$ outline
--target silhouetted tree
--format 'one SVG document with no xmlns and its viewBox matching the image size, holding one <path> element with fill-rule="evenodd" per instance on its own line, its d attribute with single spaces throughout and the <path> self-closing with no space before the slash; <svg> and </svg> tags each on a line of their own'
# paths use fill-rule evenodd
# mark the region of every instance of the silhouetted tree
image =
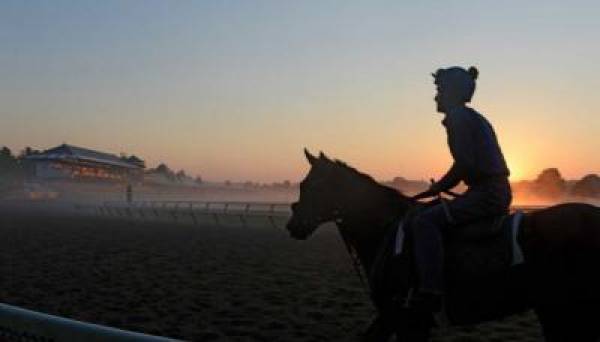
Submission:
<svg viewBox="0 0 600 342">
<path fill-rule="evenodd" d="M 134 155 L 129 156 L 125 155 L 127 154 L 121 153 L 121 159 L 131 164 L 137 165 L 138 166 L 142 168 L 145 168 L 146 166 L 145 161 L 138 157 Z"/>
<path fill-rule="evenodd" d="M 41 153 L 40 151 L 27 146 L 20 152 L 17 158 L 20 160 L 24 159 L 25 157 Z"/>
<path fill-rule="evenodd" d="M 572 190 L 572 194 L 575 195 L 585 197 L 600 198 L 600 177 L 596 174 L 590 174 L 585 176 L 580 180 L 575 183 Z"/>
<path fill-rule="evenodd" d="M 203 180 L 200 175 L 197 175 L 195 179 L 195 183 L 200 184 L 204 183 L 203 182 Z"/>
<path fill-rule="evenodd" d="M 162 163 L 158 165 L 154 171 L 157 173 L 164 175 L 166 178 L 173 181 L 176 177 L 174 172 L 164 163 Z"/>
<path fill-rule="evenodd" d="M 391 182 L 392 187 L 396 188 L 397 189 L 402 189 L 406 186 L 407 180 L 403 177 L 397 176 L 396 178 L 395 176 Z"/>
<path fill-rule="evenodd" d="M 156 170 L 157 173 L 168 174 L 172 173 L 171 169 L 166 165 L 166 164 L 162 163 L 158 165 L 155 170 Z"/>
<path fill-rule="evenodd" d="M 175 175 L 177 180 L 181 182 L 185 180 L 187 177 L 187 176 L 184 170 L 179 170 Z"/>
<path fill-rule="evenodd" d="M 22 167 L 15 156 L 13 155 L 11 150 L 7 147 L 2 147 L 0 150 L 0 187 L 4 187 L 8 185 L 14 185 L 20 181 L 23 177 Z"/>
<path fill-rule="evenodd" d="M 3 146 L 1 150 L 0 148 L 0 157 L 4 158 L 5 159 L 14 159 L 14 155 L 13 157 L 12 152 L 8 147 L 4 146 Z"/>
<path fill-rule="evenodd" d="M 17 166 L 17 160 L 8 147 L 3 147 L 0 151 L 0 172 L 4 173 L 5 174 L 13 172 Z"/>
<path fill-rule="evenodd" d="M 555 198 L 560 196 L 564 194 L 566 187 L 566 181 L 562 177 L 558 169 L 556 168 L 550 168 L 543 170 L 534 182 L 534 191 L 538 194 L 542 196 Z"/>
</svg>

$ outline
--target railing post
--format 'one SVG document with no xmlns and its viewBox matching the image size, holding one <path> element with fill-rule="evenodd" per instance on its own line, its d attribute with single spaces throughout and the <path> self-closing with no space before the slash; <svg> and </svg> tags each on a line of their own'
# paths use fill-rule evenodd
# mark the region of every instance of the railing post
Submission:
<svg viewBox="0 0 600 342">
<path fill-rule="evenodd" d="M 193 202 L 190 201 L 189 206 L 190 214 L 195 225 L 197 225 L 198 224 L 197 219 L 194 212 L 193 207 Z"/>
<path fill-rule="evenodd" d="M 155 202 L 152 202 L 151 205 L 151 207 L 154 213 L 156 218 L 160 217 L 159 216 L 158 212 L 155 206 Z"/>
<path fill-rule="evenodd" d="M 143 209 L 145 205 L 145 201 L 142 201 L 138 207 L 138 211 L 140 216 L 144 221 L 145 217 L 145 216 L 143 212 Z"/>
<path fill-rule="evenodd" d="M 245 229 L 247 227 L 247 223 L 246 218 L 245 216 L 249 214 L 250 208 L 251 203 L 246 203 L 245 206 L 245 208 L 242 214 L 240 214 L 240 219 Z"/>
<path fill-rule="evenodd" d="M 171 213 L 174 220 L 177 221 L 177 217 L 176 213 L 178 209 L 179 203 L 176 202 L 173 210 Z"/>
<path fill-rule="evenodd" d="M 275 229 L 276 228 L 277 228 L 276 224 L 274 220 L 274 210 L 275 204 L 271 204 L 270 207 L 270 214 L 268 216 L 269 220 Z"/>
</svg>

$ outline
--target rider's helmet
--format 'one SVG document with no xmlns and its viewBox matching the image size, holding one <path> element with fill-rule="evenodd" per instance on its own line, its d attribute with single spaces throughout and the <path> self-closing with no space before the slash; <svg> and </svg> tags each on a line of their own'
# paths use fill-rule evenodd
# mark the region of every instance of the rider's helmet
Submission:
<svg viewBox="0 0 600 342">
<path fill-rule="evenodd" d="M 434 78 L 434 82 L 441 91 L 450 89 L 455 94 L 464 102 L 470 102 L 475 90 L 476 84 L 476 80 L 478 75 L 478 71 L 473 65 L 466 71 L 463 67 L 456 67 L 442 68 L 431 74 Z"/>
</svg>

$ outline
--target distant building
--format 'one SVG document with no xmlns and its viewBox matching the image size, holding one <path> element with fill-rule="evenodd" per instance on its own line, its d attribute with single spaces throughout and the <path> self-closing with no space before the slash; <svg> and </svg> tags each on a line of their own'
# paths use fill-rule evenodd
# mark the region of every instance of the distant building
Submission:
<svg viewBox="0 0 600 342">
<path fill-rule="evenodd" d="M 27 156 L 25 159 L 28 165 L 27 169 L 30 177 L 47 180 L 95 180 L 118 181 L 141 181 L 143 177 L 144 163 L 141 159 L 133 156 L 129 158 L 119 157 L 115 155 L 71 145 L 64 144 L 57 147 L 49 149 L 41 153 Z"/>
</svg>

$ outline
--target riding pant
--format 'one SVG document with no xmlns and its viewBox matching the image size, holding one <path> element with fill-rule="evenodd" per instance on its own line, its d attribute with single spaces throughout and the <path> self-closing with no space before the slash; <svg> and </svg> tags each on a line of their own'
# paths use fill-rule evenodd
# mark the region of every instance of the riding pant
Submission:
<svg viewBox="0 0 600 342">
<path fill-rule="evenodd" d="M 412 227 L 412 232 L 414 237 L 416 262 L 419 279 L 419 289 L 426 292 L 443 293 L 443 264 L 444 258 L 442 232 L 449 228 L 460 229 L 460 226 L 487 217 L 501 215 L 507 213 L 512 199 L 510 185 L 506 177 L 476 184 L 470 187 L 464 194 L 446 202 L 453 222 L 449 221 L 442 203 L 425 209 L 415 217 Z"/>
</svg>

